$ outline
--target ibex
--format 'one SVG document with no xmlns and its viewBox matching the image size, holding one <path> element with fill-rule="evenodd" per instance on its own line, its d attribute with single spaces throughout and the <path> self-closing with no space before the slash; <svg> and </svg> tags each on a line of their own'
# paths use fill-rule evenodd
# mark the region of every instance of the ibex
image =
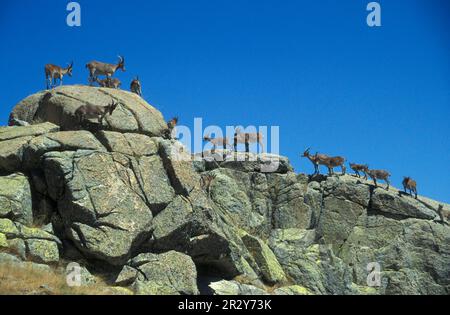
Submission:
<svg viewBox="0 0 450 315">
<path fill-rule="evenodd" d="M 367 172 L 368 176 L 373 179 L 375 186 L 378 187 L 377 183 L 377 179 L 384 180 L 387 184 L 387 190 L 389 190 L 390 185 L 389 178 L 391 175 L 390 173 L 384 170 L 372 170 L 368 169 Z"/>
<path fill-rule="evenodd" d="M 110 64 L 96 61 L 92 61 L 86 65 L 86 67 L 90 72 L 89 83 L 92 85 L 93 82 L 95 82 L 98 75 L 103 75 L 107 77 L 107 78 L 111 78 L 118 69 L 121 69 L 122 71 L 126 71 L 125 66 L 125 61 L 123 57 L 119 55 L 119 60 L 118 64 Z"/>
<path fill-rule="evenodd" d="M 302 156 L 308 158 L 313 164 L 315 169 L 314 174 L 315 175 L 320 173 L 319 169 L 319 165 L 317 159 L 317 157 L 310 154 L 310 149 L 312 148 L 307 148 L 309 149 L 305 150 Z"/>
<path fill-rule="evenodd" d="M 264 135 L 260 132 L 256 133 L 241 133 L 240 128 L 236 128 L 234 136 L 234 151 L 237 152 L 237 147 L 238 143 L 240 143 L 245 144 L 246 152 L 247 153 L 249 153 L 249 145 L 252 143 L 257 143 L 260 145 L 261 149 L 261 153 L 264 153 L 263 136 Z"/>
<path fill-rule="evenodd" d="M 438 207 L 438 211 L 437 211 L 442 223 L 447 223 L 450 218 L 450 212 L 445 210 L 442 204 L 441 203 Z"/>
<path fill-rule="evenodd" d="M 327 167 L 329 172 L 330 176 L 334 174 L 334 168 L 339 167 L 341 167 L 342 173 L 344 176 L 346 172 L 345 162 L 345 158 L 340 156 L 332 157 L 326 156 L 328 155 L 320 154 L 316 153 L 316 158 L 319 165 L 323 165 Z"/>
<path fill-rule="evenodd" d="M 139 78 L 140 77 L 136 77 L 131 83 L 130 87 L 130 91 L 133 93 L 138 94 L 136 95 L 142 96 L 142 92 L 141 85 Z"/>
<path fill-rule="evenodd" d="M 350 167 L 355 173 L 358 178 L 360 178 L 361 177 L 359 172 L 362 172 L 364 175 L 364 179 L 367 180 L 367 172 L 369 168 L 370 167 L 366 164 L 360 164 L 350 163 Z"/>
<path fill-rule="evenodd" d="M 47 89 L 53 88 L 56 84 L 56 80 L 59 79 L 60 81 L 60 85 L 64 84 L 63 83 L 63 79 L 64 75 L 69 75 L 71 78 L 72 74 L 73 66 L 73 62 L 71 62 L 71 63 L 67 68 L 63 68 L 56 65 L 50 64 L 45 65 L 45 73 L 46 77 Z"/>
<path fill-rule="evenodd" d="M 95 78 L 94 80 L 102 87 L 106 88 L 110 88 L 119 89 L 121 85 L 121 81 L 119 79 L 115 78 L 111 78 L 101 79 Z"/>
<path fill-rule="evenodd" d="M 409 177 L 404 177 L 402 184 L 404 188 L 404 192 L 407 193 L 407 190 L 409 190 L 411 197 L 412 195 L 413 191 L 415 195 L 415 199 L 417 199 L 417 185 L 416 181 Z"/>
<path fill-rule="evenodd" d="M 165 137 L 169 139 L 171 139 L 175 129 L 177 125 L 179 120 L 178 117 L 174 117 L 169 121 L 167 123 L 167 128 L 164 133 Z"/>
<path fill-rule="evenodd" d="M 212 148 L 213 153 L 215 151 L 217 146 L 222 146 L 224 150 L 231 146 L 227 137 L 224 138 L 220 137 L 215 138 L 211 138 L 209 134 L 203 137 L 204 141 L 211 143 L 213 146 L 213 150 Z"/>
<path fill-rule="evenodd" d="M 91 104 L 84 105 L 79 107 L 75 112 L 75 116 L 76 116 L 80 124 L 84 121 L 82 120 L 93 118 L 97 118 L 99 124 L 102 124 L 103 120 L 107 114 L 112 115 L 115 109 L 117 108 L 118 104 L 113 100 L 112 99 L 112 103 L 107 105 L 108 106 L 99 106 Z"/>
</svg>

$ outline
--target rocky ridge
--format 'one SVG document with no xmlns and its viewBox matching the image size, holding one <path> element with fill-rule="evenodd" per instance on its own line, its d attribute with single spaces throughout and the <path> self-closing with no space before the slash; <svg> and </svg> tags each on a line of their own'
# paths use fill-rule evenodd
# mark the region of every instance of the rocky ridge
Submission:
<svg viewBox="0 0 450 315">
<path fill-rule="evenodd" d="M 161 113 L 136 95 L 118 90 L 80 86 L 66 86 L 50 91 L 39 92 L 20 102 L 11 113 L 14 118 L 28 122 L 30 126 L 0 128 L 0 252 L 0 264 L 25 261 L 44 268 L 60 266 L 70 262 L 78 262 L 94 274 L 100 273 L 107 278 L 111 286 L 130 288 L 135 294 L 436 294 L 450 294 L 450 228 L 438 215 L 439 203 L 421 196 L 416 200 L 394 189 L 375 188 L 370 182 L 350 176 L 309 176 L 295 173 L 287 158 L 262 155 L 253 161 L 237 160 L 230 156 L 222 162 L 210 157 L 194 160 L 175 140 L 165 139 L 165 122 Z M 120 103 L 117 110 L 100 125 L 94 121 L 78 122 L 74 114 L 79 106 L 87 104 L 107 104 L 112 99 Z M 374 262 L 381 266 L 381 286 L 369 287 L 367 265 Z M 278 158 L 280 162 L 275 172 L 266 172 L 262 166 L 268 158 Z M 209 174 L 214 178 L 208 190 L 201 186 L 201 177 Z M 443 204 L 445 211 L 450 211 L 449 205 Z"/>
</svg>

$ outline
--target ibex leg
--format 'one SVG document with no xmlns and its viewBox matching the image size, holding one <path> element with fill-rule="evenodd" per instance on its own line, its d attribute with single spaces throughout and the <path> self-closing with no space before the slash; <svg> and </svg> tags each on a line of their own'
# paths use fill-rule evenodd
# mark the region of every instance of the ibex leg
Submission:
<svg viewBox="0 0 450 315">
<path fill-rule="evenodd" d="M 319 174 L 320 174 L 319 164 L 318 166 L 318 164 L 314 164 L 315 170 L 315 171 L 314 175 Z"/>
<path fill-rule="evenodd" d="M 245 134 L 245 147 L 246 153 L 249 153 L 249 134 Z"/>
</svg>

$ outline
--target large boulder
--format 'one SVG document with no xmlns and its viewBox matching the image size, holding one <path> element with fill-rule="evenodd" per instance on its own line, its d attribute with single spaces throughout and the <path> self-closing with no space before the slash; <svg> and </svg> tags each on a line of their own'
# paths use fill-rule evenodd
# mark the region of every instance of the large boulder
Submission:
<svg viewBox="0 0 450 315">
<path fill-rule="evenodd" d="M 127 178 L 122 176 L 111 154 L 97 151 L 79 151 L 75 152 L 50 152 L 44 155 L 44 164 L 45 174 L 51 197 L 58 202 L 59 213 L 63 220 L 66 233 L 82 252 L 91 257 L 104 260 L 111 264 L 122 264 L 126 262 L 134 249 L 143 241 L 150 230 L 150 225 L 152 218 L 152 213 L 145 199 L 134 191 Z"/>
<path fill-rule="evenodd" d="M 131 284 L 137 294 L 144 295 L 172 295 L 176 294 L 189 295 L 195 295 L 199 293 L 197 286 L 197 273 L 195 265 L 190 257 L 184 254 L 172 251 L 161 254 L 155 254 L 147 253 L 141 254 L 128 261 L 115 282 L 119 284 Z"/>
<path fill-rule="evenodd" d="M 38 121 L 50 122 L 59 126 L 63 131 L 72 130 L 77 130 L 81 127 L 79 122 L 75 116 L 75 112 L 79 107 L 87 104 L 91 104 L 99 106 L 106 106 L 114 100 L 120 103 L 112 116 L 107 116 L 100 129 L 105 129 L 122 132 L 131 132 L 144 134 L 152 136 L 162 136 L 166 125 L 161 113 L 138 96 L 132 93 L 120 90 L 83 86 L 79 86 L 65 86 L 59 87 L 51 91 L 44 91 L 30 96 L 18 104 L 13 110 L 12 115 L 14 118 L 31 123 Z M 94 128 L 95 122 L 91 124 L 87 124 L 82 127 Z"/>
<path fill-rule="evenodd" d="M 29 141 L 33 139 L 33 137 L 53 132 L 58 131 L 59 127 L 50 123 L 44 123 L 31 126 L 21 127 L 9 127 L 0 129 L 0 172 L 6 172 L 11 173 L 23 169 L 23 159 L 24 149 L 28 144 Z"/>
</svg>

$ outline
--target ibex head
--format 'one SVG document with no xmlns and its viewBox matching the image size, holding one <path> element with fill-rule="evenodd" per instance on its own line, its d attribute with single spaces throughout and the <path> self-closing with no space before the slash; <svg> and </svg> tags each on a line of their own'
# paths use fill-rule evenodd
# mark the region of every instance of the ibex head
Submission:
<svg viewBox="0 0 450 315">
<path fill-rule="evenodd" d="M 308 157 L 310 154 L 310 149 L 312 148 L 309 148 L 305 150 L 302 156 L 303 157 Z"/>
<path fill-rule="evenodd" d="M 124 72 L 126 71 L 125 66 L 125 61 L 124 57 L 119 55 L 118 58 L 119 56 L 119 61 L 118 63 L 117 70 L 120 69 Z"/>
<path fill-rule="evenodd" d="M 67 74 L 71 77 L 72 77 L 73 64 L 73 60 L 69 66 L 68 66 L 67 70 Z"/>
</svg>

